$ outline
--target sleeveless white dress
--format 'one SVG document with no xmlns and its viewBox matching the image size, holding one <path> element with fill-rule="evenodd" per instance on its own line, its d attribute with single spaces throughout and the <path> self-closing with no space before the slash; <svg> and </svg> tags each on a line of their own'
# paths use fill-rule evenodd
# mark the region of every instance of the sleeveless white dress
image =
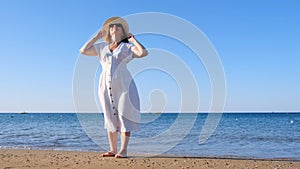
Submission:
<svg viewBox="0 0 300 169">
<path fill-rule="evenodd" d="M 139 122 L 140 124 L 140 104 L 138 92 L 134 81 L 130 73 L 127 68 L 127 63 L 133 59 L 133 52 L 134 46 L 128 43 L 121 42 L 117 48 L 112 52 L 110 51 L 108 42 L 102 42 L 94 44 L 102 67 L 102 72 L 100 76 L 99 82 L 98 93 L 99 99 L 103 110 L 104 116 L 104 126 L 108 131 L 112 131 L 127 132 L 140 129 Z"/>
</svg>

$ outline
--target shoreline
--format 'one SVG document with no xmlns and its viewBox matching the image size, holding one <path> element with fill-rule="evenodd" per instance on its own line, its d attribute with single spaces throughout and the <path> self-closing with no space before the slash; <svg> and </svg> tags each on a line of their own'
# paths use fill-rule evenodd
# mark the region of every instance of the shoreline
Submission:
<svg viewBox="0 0 300 169">
<path fill-rule="evenodd" d="M 161 155 L 153 156 L 129 154 L 128 158 L 116 159 L 113 157 L 100 157 L 101 152 L 72 151 L 50 150 L 39 150 L 17 149 L 0 149 L 0 168 L 41 168 L 45 169 L 56 168 L 79 168 L 83 169 L 88 168 L 130 168 L 134 169 L 149 168 L 167 169 L 184 168 L 257 168 L 280 168 L 284 169 L 289 168 L 300 168 L 300 159 L 287 159 L 283 158 L 277 159 L 264 159 L 233 157 L 193 157 L 170 155 Z"/>
<path fill-rule="evenodd" d="M 215 159 L 234 160 L 252 160 L 271 161 L 281 161 L 300 162 L 300 157 L 298 158 L 262 158 L 258 157 L 238 156 L 232 156 L 228 155 L 218 156 L 196 156 L 168 154 L 153 155 L 149 154 L 139 154 L 129 153 L 128 158 L 181 158 L 200 159 Z M 25 148 L 0 148 L 0 153 L 3 151 L 39 151 L 62 152 L 81 153 L 96 153 L 100 154 L 104 152 L 99 151 L 77 150 L 70 150 L 50 149 L 45 149 Z"/>
</svg>

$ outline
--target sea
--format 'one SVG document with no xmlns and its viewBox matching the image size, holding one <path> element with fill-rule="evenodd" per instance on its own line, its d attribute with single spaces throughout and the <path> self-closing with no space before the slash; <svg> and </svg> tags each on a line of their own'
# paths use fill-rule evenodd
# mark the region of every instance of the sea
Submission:
<svg viewBox="0 0 300 169">
<path fill-rule="evenodd" d="M 140 154 L 148 156 L 157 155 L 169 155 L 189 157 L 245 158 L 262 159 L 283 159 L 300 160 L 300 113 L 224 113 L 220 114 L 204 113 L 141 113 L 141 130 L 131 132 L 131 138 L 128 149 L 130 154 Z M 103 113 L 30 113 L 26 114 L 10 113 L 0 113 L 0 149 L 23 149 L 46 150 L 84 151 L 99 152 L 107 151 L 109 147 L 106 132 L 103 126 Z"/>
</svg>

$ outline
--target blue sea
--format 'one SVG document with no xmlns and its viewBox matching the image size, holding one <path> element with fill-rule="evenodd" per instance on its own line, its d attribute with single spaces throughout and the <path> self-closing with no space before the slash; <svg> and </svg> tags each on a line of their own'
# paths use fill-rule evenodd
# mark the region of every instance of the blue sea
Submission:
<svg viewBox="0 0 300 169">
<path fill-rule="evenodd" d="M 209 136 L 207 140 L 199 142 L 200 134 L 205 133 L 204 128 L 205 122 L 209 114 L 205 113 L 193 114 L 195 113 L 168 113 L 154 114 L 148 113 L 141 116 L 141 131 L 132 132 L 129 148 L 129 154 L 144 154 L 146 155 L 161 154 L 181 156 L 204 157 L 225 157 L 248 158 L 265 158 L 272 159 L 283 158 L 300 160 L 300 113 L 229 113 L 219 114 L 220 120 L 217 126 L 208 126 L 212 131 L 205 136 Z M 70 113 L 30 113 L 26 114 L 8 113 L 0 113 L 0 148 L 22 149 L 63 150 L 88 151 L 105 151 L 109 148 L 106 133 L 103 127 L 103 114 L 99 113 L 82 114 Z"/>
</svg>

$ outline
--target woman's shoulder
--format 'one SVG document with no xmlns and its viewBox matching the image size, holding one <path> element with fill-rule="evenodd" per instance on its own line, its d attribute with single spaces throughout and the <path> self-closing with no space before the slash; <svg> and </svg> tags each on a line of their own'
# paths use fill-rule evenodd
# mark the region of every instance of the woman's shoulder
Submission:
<svg viewBox="0 0 300 169">
<path fill-rule="evenodd" d="M 95 45 L 98 45 L 105 46 L 109 45 L 109 42 L 103 41 L 99 41 L 101 42 L 96 42 Z"/>
<path fill-rule="evenodd" d="M 93 45 L 96 49 L 102 49 L 109 45 L 109 43 L 104 41 L 100 41 L 102 42 L 98 42 Z"/>
<path fill-rule="evenodd" d="M 122 47 L 129 49 L 133 47 L 134 46 L 130 43 L 123 42 L 121 43 Z"/>
</svg>

